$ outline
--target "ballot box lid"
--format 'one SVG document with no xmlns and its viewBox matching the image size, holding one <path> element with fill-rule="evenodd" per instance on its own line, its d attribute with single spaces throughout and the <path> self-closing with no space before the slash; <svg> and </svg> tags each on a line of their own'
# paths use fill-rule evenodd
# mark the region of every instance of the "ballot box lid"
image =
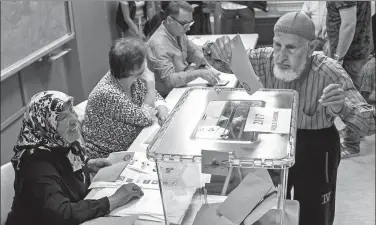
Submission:
<svg viewBox="0 0 376 225">
<path fill-rule="evenodd" d="M 218 158 L 223 157 L 224 154 L 228 156 L 228 161 L 232 166 L 245 167 L 285 168 L 293 165 L 295 158 L 296 126 L 298 99 L 297 91 L 282 89 L 262 89 L 250 96 L 245 90 L 240 88 L 200 87 L 194 87 L 186 90 L 168 117 L 166 121 L 151 141 L 147 149 L 148 157 L 157 160 L 201 160 L 206 152 L 219 153 Z"/>
</svg>

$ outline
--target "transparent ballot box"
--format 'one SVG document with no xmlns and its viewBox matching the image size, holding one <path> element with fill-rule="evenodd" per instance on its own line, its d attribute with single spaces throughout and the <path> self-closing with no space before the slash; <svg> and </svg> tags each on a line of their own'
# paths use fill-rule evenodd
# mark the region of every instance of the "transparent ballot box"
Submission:
<svg viewBox="0 0 376 225">
<path fill-rule="evenodd" d="M 147 153 L 149 159 L 155 160 L 157 168 L 166 225 L 206 225 L 215 224 L 274 225 L 298 225 L 299 205 L 297 201 L 291 200 L 286 200 L 287 188 L 288 169 L 294 164 L 295 154 L 296 125 L 298 96 L 294 90 L 273 90 L 263 89 L 249 96 L 244 89 L 217 88 L 208 88 L 198 87 L 186 90 L 165 122 L 148 146 Z"/>
</svg>

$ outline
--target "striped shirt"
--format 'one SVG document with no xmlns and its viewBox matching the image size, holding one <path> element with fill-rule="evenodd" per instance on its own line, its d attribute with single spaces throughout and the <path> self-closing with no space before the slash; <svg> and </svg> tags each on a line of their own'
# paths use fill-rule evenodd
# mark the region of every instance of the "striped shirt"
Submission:
<svg viewBox="0 0 376 225">
<path fill-rule="evenodd" d="M 299 93 L 299 106 L 297 122 L 298 129 L 305 129 L 316 130 L 331 127 L 336 117 L 339 116 L 343 122 L 360 135 L 371 135 L 375 133 L 375 109 L 369 105 L 355 88 L 350 78 L 340 64 L 330 58 L 318 53 L 313 54 L 309 62 L 310 64 L 299 78 L 290 82 L 286 82 L 278 79 L 274 76 L 273 71 L 274 66 L 273 59 L 273 48 L 258 48 L 260 49 L 249 50 L 248 56 L 256 74 L 259 77 L 265 88 L 274 89 L 293 89 Z M 318 101 L 323 93 L 323 89 L 330 84 L 340 84 L 343 88 L 345 92 L 345 102 L 344 107 L 340 113 L 336 114 L 329 107 L 323 107 Z M 232 73 L 230 67 L 221 61 L 213 59 L 204 46 L 204 55 L 213 67 L 220 71 L 228 73 Z"/>
</svg>

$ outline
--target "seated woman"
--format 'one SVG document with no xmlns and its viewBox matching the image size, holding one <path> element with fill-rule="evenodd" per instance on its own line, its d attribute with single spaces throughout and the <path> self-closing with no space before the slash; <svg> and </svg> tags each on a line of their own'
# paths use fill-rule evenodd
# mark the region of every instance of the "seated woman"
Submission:
<svg viewBox="0 0 376 225">
<path fill-rule="evenodd" d="M 110 50 L 109 55 L 110 71 L 102 78 L 89 95 L 83 123 L 83 134 L 90 156 L 95 158 L 102 157 L 108 157 L 111 152 L 126 151 L 144 127 L 152 125 L 155 113 L 161 125 L 164 122 L 168 114 L 164 99 L 156 92 L 154 76 L 147 68 L 145 59 L 146 55 L 146 45 L 142 40 L 134 38 L 122 38 L 115 41 Z"/>
<path fill-rule="evenodd" d="M 14 184 L 15 194 L 11 211 L 8 216 L 6 225 L 52 224 L 57 225 L 77 225 L 91 219 L 105 215 L 110 211 L 125 204 L 133 197 L 140 198 L 143 194 L 140 188 L 134 184 L 126 184 L 119 188 L 112 196 L 102 198 L 98 200 L 83 200 L 88 192 L 89 180 L 89 172 L 96 172 L 101 168 L 111 164 L 105 159 L 88 159 L 82 146 L 83 142 L 76 113 L 74 112 L 72 104 L 73 98 L 57 91 L 45 91 L 33 96 L 24 115 L 23 124 L 14 150 L 15 154 L 11 160 L 15 171 L 15 180 Z"/>
</svg>

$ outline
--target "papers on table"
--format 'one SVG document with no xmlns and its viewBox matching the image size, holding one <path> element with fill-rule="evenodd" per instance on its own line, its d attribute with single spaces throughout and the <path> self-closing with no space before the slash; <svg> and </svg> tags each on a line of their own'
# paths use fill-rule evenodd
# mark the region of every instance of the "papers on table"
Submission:
<svg viewBox="0 0 376 225">
<path fill-rule="evenodd" d="M 159 185 L 163 187 L 163 202 L 165 206 L 166 213 L 170 222 L 178 224 L 182 221 L 196 191 L 197 187 L 203 186 L 202 182 L 210 182 L 210 176 L 203 176 L 202 179 L 193 179 L 191 178 L 200 174 L 198 165 L 189 166 L 178 162 L 169 162 L 160 166 L 160 172 L 163 179 L 160 185 L 156 169 L 155 162 L 148 160 L 145 153 L 139 152 L 135 152 L 131 154 L 126 154 L 119 152 L 116 155 L 124 158 L 124 162 L 117 163 L 109 168 L 117 171 L 106 172 L 108 169 L 101 173 L 90 186 L 93 190 L 87 197 L 87 199 L 99 199 L 106 196 L 110 196 L 122 185 L 128 183 L 134 183 L 141 187 L 145 195 L 139 199 L 134 200 L 126 205 L 111 212 L 109 216 L 125 216 L 138 215 L 139 219 L 155 221 L 164 221 L 164 213 Z M 107 174 L 111 175 L 111 179 L 104 177 Z M 133 156 L 131 158 L 127 157 L 129 155 Z"/>
<path fill-rule="evenodd" d="M 109 167 L 104 168 L 98 171 L 96 175 L 93 179 L 93 181 L 89 187 L 89 189 L 98 188 L 105 188 L 109 187 L 112 188 L 119 187 L 124 184 L 129 183 L 134 183 L 142 188 L 151 189 L 159 189 L 158 180 L 158 176 L 156 171 L 155 162 L 148 160 L 145 153 L 139 152 L 132 152 L 132 158 L 128 158 L 126 154 L 121 154 L 125 160 L 125 162 L 117 163 Z"/>
</svg>

